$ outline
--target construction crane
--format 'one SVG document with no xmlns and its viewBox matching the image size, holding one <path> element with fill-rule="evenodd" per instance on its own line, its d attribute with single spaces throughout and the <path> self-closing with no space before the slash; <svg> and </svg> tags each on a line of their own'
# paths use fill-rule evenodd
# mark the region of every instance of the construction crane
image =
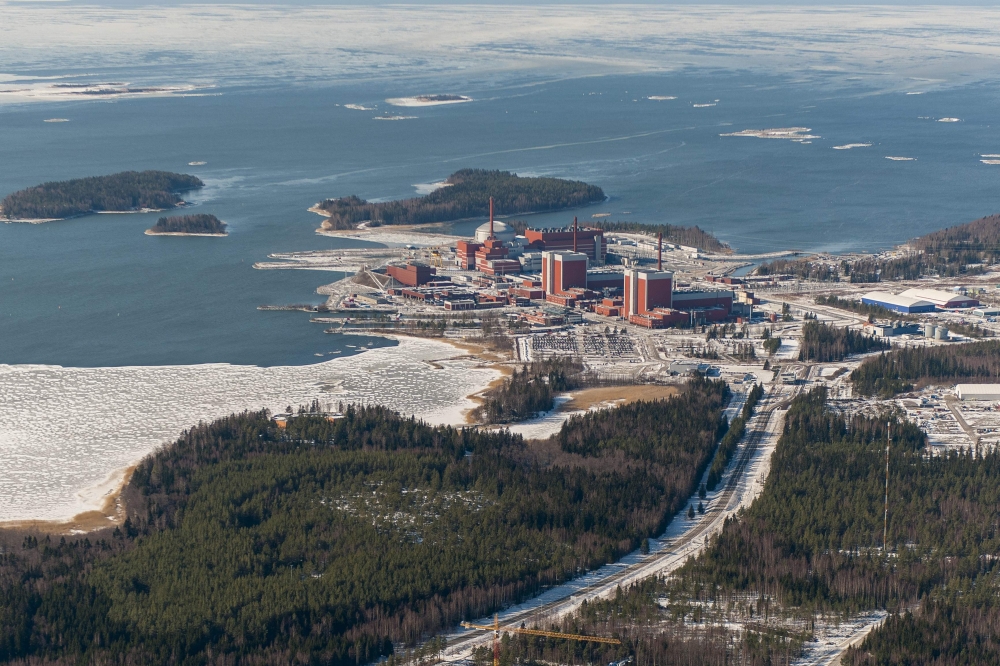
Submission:
<svg viewBox="0 0 1000 666">
<path fill-rule="evenodd" d="M 462 621 L 461 626 L 465 628 L 485 630 L 494 632 L 493 644 L 494 666 L 499 666 L 499 647 L 501 630 L 516 634 L 545 637 L 610 644 L 622 644 L 619 639 L 565 633 L 559 632 L 529 629 L 522 627 L 503 626 L 499 624 L 498 614 L 495 614 L 493 625 L 481 625 Z"/>
</svg>

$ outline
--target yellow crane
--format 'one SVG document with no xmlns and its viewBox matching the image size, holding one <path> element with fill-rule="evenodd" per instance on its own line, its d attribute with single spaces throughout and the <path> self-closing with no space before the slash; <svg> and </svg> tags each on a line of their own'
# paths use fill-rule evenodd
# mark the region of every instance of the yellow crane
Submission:
<svg viewBox="0 0 1000 666">
<path fill-rule="evenodd" d="M 494 658 L 494 666 L 499 666 L 499 644 L 501 630 L 516 634 L 547 637 L 610 644 L 622 644 L 619 639 L 565 633 L 559 632 L 529 629 L 523 627 L 503 626 L 499 624 L 498 614 L 495 614 L 493 625 L 481 625 L 462 621 L 461 626 L 465 628 L 485 630 L 494 632 L 493 646 Z"/>
</svg>

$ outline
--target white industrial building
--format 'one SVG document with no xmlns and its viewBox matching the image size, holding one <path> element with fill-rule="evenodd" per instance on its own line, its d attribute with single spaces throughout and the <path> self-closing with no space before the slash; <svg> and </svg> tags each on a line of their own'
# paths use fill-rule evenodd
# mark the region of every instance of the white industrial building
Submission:
<svg viewBox="0 0 1000 666">
<path fill-rule="evenodd" d="M 959 398 L 964 401 L 969 400 L 1000 401 L 1000 384 L 958 384 L 956 387 L 956 392 Z"/>
<path fill-rule="evenodd" d="M 916 313 L 933 311 L 936 304 L 928 300 L 908 295 L 904 292 L 898 295 L 887 292 L 876 291 L 867 293 L 862 296 L 862 303 L 868 305 L 874 305 L 902 313 Z"/>
<path fill-rule="evenodd" d="M 944 309 L 949 309 L 975 307 L 979 305 L 979 300 L 966 296 L 960 293 L 953 293 L 935 289 L 911 288 L 902 292 L 901 296 L 924 300 L 933 303 L 937 308 Z"/>
</svg>

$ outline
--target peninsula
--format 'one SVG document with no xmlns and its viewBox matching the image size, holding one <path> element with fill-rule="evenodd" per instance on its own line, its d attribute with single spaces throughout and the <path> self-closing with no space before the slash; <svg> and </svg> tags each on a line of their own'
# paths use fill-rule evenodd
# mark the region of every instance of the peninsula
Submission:
<svg viewBox="0 0 1000 666">
<path fill-rule="evenodd" d="M 153 170 L 140 172 L 130 171 L 104 176 L 90 177 L 57 182 L 49 182 L 9 194 L 0 203 L 0 219 L 10 222 L 19 221 L 44 221 L 64 219 L 91 213 L 110 212 L 121 213 L 174 208 L 184 203 L 179 195 L 201 187 L 205 184 L 195 176 Z"/>
<path fill-rule="evenodd" d="M 159 218 L 156 224 L 145 232 L 148 235 L 214 236 L 227 236 L 226 227 L 228 226 L 212 214 L 193 214 L 180 216 L 163 217 Z"/>
<path fill-rule="evenodd" d="M 356 196 L 328 199 L 316 205 L 312 210 L 328 216 L 321 226 L 321 230 L 339 230 L 387 225 L 419 224 L 450 221 L 487 215 L 489 211 L 489 198 L 494 197 L 496 215 L 507 215 L 537 212 L 551 212 L 602 201 L 606 198 L 601 188 L 584 182 L 545 177 L 521 177 L 514 173 L 496 170 L 464 169 L 453 174 L 444 181 L 444 186 L 422 197 L 378 203 L 369 202 Z"/>
</svg>

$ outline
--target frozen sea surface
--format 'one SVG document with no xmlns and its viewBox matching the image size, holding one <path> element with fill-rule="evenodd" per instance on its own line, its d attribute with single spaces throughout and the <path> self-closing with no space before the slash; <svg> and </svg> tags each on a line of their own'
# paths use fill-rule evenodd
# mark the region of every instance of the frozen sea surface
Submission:
<svg viewBox="0 0 1000 666">
<path fill-rule="evenodd" d="M 170 442 L 191 425 L 242 410 L 268 408 L 276 412 L 317 399 L 324 404 L 376 402 L 435 423 L 462 423 L 464 410 L 475 406 L 466 396 L 483 389 L 499 372 L 476 364 L 447 343 L 401 337 L 398 346 L 375 349 L 353 356 L 312 365 L 263 367 L 216 364 L 203 365 L 90 368 L 66 368 L 55 366 L 0 365 L 0 484 L 0 521 L 31 519 L 64 519 L 100 506 L 103 496 L 120 481 L 122 470 L 161 445 Z"/>
</svg>

